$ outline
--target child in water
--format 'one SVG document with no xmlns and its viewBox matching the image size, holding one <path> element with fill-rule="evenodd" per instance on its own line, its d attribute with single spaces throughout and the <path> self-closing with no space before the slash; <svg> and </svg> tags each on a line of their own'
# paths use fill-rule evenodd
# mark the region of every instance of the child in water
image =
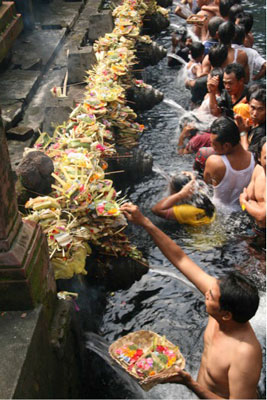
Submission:
<svg viewBox="0 0 267 400">
<path fill-rule="evenodd" d="M 199 226 L 211 223 L 215 218 L 215 208 L 214 206 L 206 194 L 200 190 L 196 191 L 197 182 L 193 174 L 189 172 L 185 172 L 180 175 L 173 177 L 170 186 L 170 195 L 164 198 L 152 207 L 152 212 L 156 215 L 163 218 L 175 220 L 181 224 L 186 224 L 194 226 Z"/>
</svg>

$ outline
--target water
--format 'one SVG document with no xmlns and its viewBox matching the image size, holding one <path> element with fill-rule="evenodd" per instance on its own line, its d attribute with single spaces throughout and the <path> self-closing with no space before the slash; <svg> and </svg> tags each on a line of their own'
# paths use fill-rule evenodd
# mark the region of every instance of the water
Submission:
<svg viewBox="0 0 267 400">
<path fill-rule="evenodd" d="M 183 64 L 183 65 L 187 65 L 187 62 L 181 57 L 173 53 L 167 53 L 167 57 L 171 57 L 177 60 Z"/>
<path fill-rule="evenodd" d="M 176 151 L 177 139 L 176 135 L 182 108 L 187 111 L 190 101 L 189 92 L 181 85 L 177 87 L 177 70 L 168 68 L 166 58 L 156 66 L 146 68 L 143 77 L 145 81 L 163 92 L 166 98 L 178 104 L 178 109 L 165 102 L 142 114 L 140 118 L 147 128 L 141 139 L 141 147 L 152 155 L 154 160 L 153 174 L 145 178 L 142 182 L 131 184 L 125 189 L 125 193 L 132 202 L 139 205 L 140 209 L 161 229 L 180 245 L 189 256 L 208 273 L 218 277 L 236 268 L 251 276 L 259 288 L 261 297 L 259 310 L 251 322 L 263 349 L 264 358 L 260 386 L 261 396 L 265 399 L 265 351 L 266 325 L 265 265 L 258 253 L 253 251 L 245 237 L 250 235 L 247 229 L 248 219 L 244 213 L 238 216 L 231 217 L 219 212 L 214 223 L 201 229 L 192 227 L 178 226 L 175 222 L 163 220 L 153 215 L 151 208 L 162 196 L 166 191 L 171 175 L 184 170 L 192 170 L 193 155 L 178 156 Z M 186 359 L 186 369 L 196 378 L 203 348 L 203 334 L 207 321 L 207 316 L 203 296 L 168 262 L 143 229 L 129 224 L 128 234 L 136 245 L 141 249 L 151 265 L 150 271 L 126 290 L 119 290 L 106 296 L 105 303 L 97 331 L 105 341 L 101 344 L 98 339 L 91 338 L 91 343 L 96 340 L 99 346 L 96 350 L 94 342 L 88 346 L 100 355 L 107 354 L 107 346 L 120 337 L 136 330 L 145 329 L 157 332 L 179 346 Z M 144 392 L 139 388 L 123 380 L 120 385 L 116 384 L 116 378 L 109 378 L 112 372 L 104 370 L 104 363 L 111 371 L 110 360 L 102 361 L 98 359 L 95 364 L 102 372 L 98 374 L 90 368 L 90 377 L 98 391 L 94 396 L 93 388 L 89 398 L 133 398 L 170 399 L 192 399 L 196 397 L 183 386 L 174 384 L 158 385 L 148 392 Z M 261 2 L 244 0 L 244 6 L 254 11 L 255 41 L 261 54 L 265 55 L 265 27 L 262 10 L 265 3 Z M 171 29 L 158 35 L 157 42 L 167 48 L 171 42 Z M 171 23 L 178 25 L 182 20 L 171 13 Z M 98 308 L 99 302 L 96 297 L 93 304 Z M 130 390 L 126 393 L 129 384 Z"/>
<path fill-rule="evenodd" d="M 173 100 L 172 99 L 168 99 L 164 98 L 163 103 L 164 103 L 171 107 L 177 111 L 182 115 L 186 113 L 186 111 L 183 107 Z"/>
</svg>

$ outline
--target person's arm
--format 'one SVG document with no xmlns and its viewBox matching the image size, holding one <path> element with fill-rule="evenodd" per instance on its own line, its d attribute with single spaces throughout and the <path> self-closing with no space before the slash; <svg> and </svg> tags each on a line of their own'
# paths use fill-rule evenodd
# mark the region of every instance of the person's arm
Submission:
<svg viewBox="0 0 267 400">
<path fill-rule="evenodd" d="M 164 198 L 152 207 L 152 211 L 154 214 L 159 216 L 163 218 L 166 218 L 167 216 L 172 219 L 176 219 L 174 214 L 171 208 L 176 204 L 181 201 L 190 198 L 194 191 L 195 182 L 192 180 L 184 186 L 182 190 L 169 196 Z"/>
<path fill-rule="evenodd" d="M 184 126 L 182 132 L 180 134 L 178 141 L 178 154 L 184 154 L 184 148 L 185 150 L 184 142 L 185 138 L 190 136 L 190 132 L 192 128 L 193 129 L 196 127 L 192 124 L 188 124 Z"/>
<path fill-rule="evenodd" d="M 237 62 L 241 64 L 244 68 L 245 72 L 245 83 L 247 84 L 249 82 L 250 74 L 248 62 L 248 58 L 246 52 L 242 50 L 238 50 Z"/>
<path fill-rule="evenodd" d="M 248 132 L 250 128 L 249 124 L 249 120 L 244 120 L 244 118 L 240 115 L 236 114 L 234 117 L 236 124 L 238 127 L 240 134 L 240 142 L 244 149 L 247 150 L 248 150 L 249 145 L 248 138 Z"/>
<path fill-rule="evenodd" d="M 266 76 L 266 62 L 264 62 L 260 70 L 257 74 L 252 77 L 252 79 L 253 81 L 261 79 L 264 76 Z"/>
<path fill-rule="evenodd" d="M 217 102 L 216 94 L 218 90 L 219 82 L 219 76 L 217 76 L 211 77 L 209 74 L 207 81 L 207 86 L 209 98 L 209 103 L 210 111 L 212 115 L 217 117 L 221 115 L 221 110 Z"/>
<path fill-rule="evenodd" d="M 146 217 L 141 213 L 138 207 L 130 203 L 126 203 L 121 206 L 121 210 L 130 221 L 137 225 L 142 226 L 150 235 L 161 251 L 173 265 L 185 275 L 204 295 L 207 291 L 217 279 L 204 272 L 190 257 L 189 258 L 177 244 L 158 228 Z"/>
<path fill-rule="evenodd" d="M 202 62 L 202 75 L 206 75 L 209 74 L 209 73 L 211 69 L 211 62 L 210 64 L 208 53 L 204 58 Z"/>
<path fill-rule="evenodd" d="M 225 174 L 226 169 L 224 164 L 222 161 L 220 156 L 215 155 L 211 155 L 207 160 L 205 165 L 204 176 L 204 181 L 208 184 L 212 184 L 213 186 L 217 186 L 222 180 Z"/>
<path fill-rule="evenodd" d="M 188 372 L 177 367 L 175 367 L 176 372 L 177 370 L 177 375 L 172 376 L 167 378 L 157 378 L 157 383 L 165 384 L 166 383 L 173 383 L 182 384 L 187 387 L 199 397 L 197 398 L 204 399 L 224 399 L 224 398 L 217 395 L 206 388 L 205 388 L 192 378 L 192 377 Z M 148 383 L 152 383 L 155 378 L 151 377 L 147 378 L 142 382 Z"/>
</svg>

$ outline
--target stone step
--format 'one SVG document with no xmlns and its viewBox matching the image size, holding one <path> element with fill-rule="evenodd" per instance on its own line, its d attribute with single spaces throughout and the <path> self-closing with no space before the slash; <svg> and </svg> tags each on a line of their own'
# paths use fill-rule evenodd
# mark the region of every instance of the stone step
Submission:
<svg viewBox="0 0 267 400">
<path fill-rule="evenodd" d="M 0 32 L 4 31 L 7 25 L 8 24 L 12 21 L 13 17 L 16 17 L 16 11 L 15 7 L 14 2 L 3 2 L 1 6 L 0 7 Z"/>
<path fill-rule="evenodd" d="M 0 37 L 0 63 L 5 58 L 9 51 L 12 45 L 15 40 L 19 35 L 23 29 L 23 25 L 22 18 L 20 14 L 17 14 L 12 21 L 6 28 Z"/>
</svg>

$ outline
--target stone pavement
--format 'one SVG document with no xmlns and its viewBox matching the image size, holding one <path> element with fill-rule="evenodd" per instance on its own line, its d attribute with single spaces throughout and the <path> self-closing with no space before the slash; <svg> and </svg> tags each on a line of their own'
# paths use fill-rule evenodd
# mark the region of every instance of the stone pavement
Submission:
<svg viewBox="0 0 267 400">
<path fill-rule="evenodd" d="M 21 160 L 23 152 L 25 147 L 30 147 L 35 141 L 39 131 L 47 131 L 52 133 L 53 129 L 52 124 L 57 125 L 67 119 L 76 102 L 80 101 L 83 97 L 85 72 L 95 61 L 92 45 L 94 40 L 113 29 L 113 23 L 110 10 L 100 10 L 102 0 L 92 0 L 72 1 L 54 0 L 50 3 L 37 2 L 34 10 L 35 20 L 35 28 L 31 31 L 24 31 L 15 42 L 12 48 L 12 54 L 7 69 L 0 73 L 0 106 L 2 110 L 2 116 L 8 140 L 12 169 L 14 170 Z M 68 77 L 68 87 L 67 98 L 54 98 L 51 93 L 52 87 L 62 87 L 68 70 Z"/>
</svg>

